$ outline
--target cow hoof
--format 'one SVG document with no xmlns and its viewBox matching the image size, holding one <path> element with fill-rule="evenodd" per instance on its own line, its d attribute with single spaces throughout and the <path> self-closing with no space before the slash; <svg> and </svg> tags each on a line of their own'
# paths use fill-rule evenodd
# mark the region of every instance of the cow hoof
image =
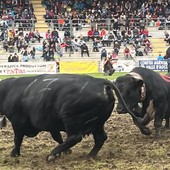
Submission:
<svg viewBox="0 0 170 170">
<path fill-rule="evenodd" d="M 47 162 L 54 162 L 57 157 L 60 157 L 60 154 L 55 154 L 57 155 L 51 155 L 47 156 L 47 160 L 46 158 Z"/>
<path fill-rule="evenodd" d="M 20 155 L 20 153 L 19 153 L 14 150 L 13 149 L 10 155 L 12 157 L 19 157 Z"/>
<path fill-rule="evenodd" d="M 72 151 L 73 150 L 69 149 L 63 152 L 65 155 L 68 155 L 72 153 Z"/>
<path fill-rule="evenodd" d="M 140 129 L 141 133 L 148 136 L 152 134 L 151 130 L 147 127 L 143 127 L 141 128 Z"/>
</svg>

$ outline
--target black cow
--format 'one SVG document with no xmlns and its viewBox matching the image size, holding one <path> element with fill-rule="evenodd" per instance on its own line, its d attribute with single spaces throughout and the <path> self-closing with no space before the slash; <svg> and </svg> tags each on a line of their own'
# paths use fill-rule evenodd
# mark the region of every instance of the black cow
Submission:
<svg viewBox="0 0 170 170">
<path fill-rule="evenodd" d="M 125 75 L 125 76 L 118 77 L 115 82 L 115 83 L 121 92 L 124 99 L 129 109 L 134 112 L 135 115 L 143 118 L 142 125 L 138 126 L 143 134 L 149 135 L 152 133 L 149 129 L 144 132 L 142 128 L 140 127 L 145 127 L 153 118 L 154 120 L 154 124 L 156 133 L 155 134 L 156 139 L 161 137 L 161 128 L 163 119 L 166 119 L 166 123 L 165 126 L 169 128 L 170 105 L 170 83 L 165 80 L 165 75 L 164 77 L 162 76 L 158 73 L 152 70 L 145 68 L 139 67 L 135 67 L 130 73 Z M 117 107 L 117 112 L 120 113 L 125 113 L 127 112 L 126 108 L 122 105 L 121 101 L 119 101 Z M 138 107 L 140 103 L 142 106 Z M 135 121 L 134 119 L 134 123 L 136 123 Z M 142 110 L 138 109 L 141 108 Z"/>
<path fill-rule="evenodd" d="M 89 155 L 91 157 L 95 157 L 107 138 L 107 136 L 104 130 L 104 124 L 111 114 L 115 103 L 115 99 L 113 91 L 114 90 L 121 101 L 123 100 L 118 90 L 114 84 L 108 80 L 100 79 L 85 75 L 79 75 L 64 74 L 60 75 L 42 75 L 31 77 L 15 78 L 5 79 L 0 82 L 0 112 L 8 118 L 12 125 L 14 132 L 14 147 L 11 153 L 11 157 L 20 156 L 20 148 L 24 135 L 30 137 L 34 137 L 41 131 L 47 131 L 51 133 L 53 139 L 59 143 L 59 145 L 53 149 L 47 159 L 48 161 L 53 160 L 63 152 L 67 150 L 81 141 L 83 136 L 92 133 L 94 138 L 95 144 Z M 60 132 L 65 131 L 67 135 L 67 139 L 63 142 Z M 136 121 L 140 121 L 137 117 Z"/>
</svg>

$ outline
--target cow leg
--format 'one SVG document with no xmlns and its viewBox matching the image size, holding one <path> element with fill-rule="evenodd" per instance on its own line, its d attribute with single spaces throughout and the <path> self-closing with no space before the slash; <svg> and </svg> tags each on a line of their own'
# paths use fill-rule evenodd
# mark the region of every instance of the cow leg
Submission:
<svg viewBox="0 0 170 170">
<path fill-rule="evenodd" d="M 20 156 L 20 150 L 21 144 L 23 140 L 24 135 L 15 131 L 14 132 L 14 147 L 11 152 L 11 157 L 15 157 Z"/>
<path fill-rule="evenodd" d="M 64 143 L 63 142 L 62 136 L 60 132 L 58 131 L 54 131 L 56 132 L 52 131 L 50 132 L 53 139 L 60 144 Z M 70 154 L 72 152 L 71 149 L 69 149 L 63 152 L 65 154 Z"/>
<path fill-rule="evenodd" d="M 95 143 L 94 147 L 92 149 L 88 155 L 88 157 L 90 157 L 94 158 L 102 147 L 104 143 L 107 138 L 107 135 L 105 131 L 104 130 L 103 126 L 99 128 L 94 131 L 93 134 L 94 139 Z"/>
<path fill-rule="evenodd" d="M 61 144 L 53 149 L 53 150 L 47 158 L 47 161 L 54 161 L 56 157 L 58 157 L 62 152 L 67 150 L 72 147 L 78 143 L 82 140 L 82 136 L 80 135 L 70 135 L 72 136 L 68 136 L 66 140 L 67 141 L 65 141 Z"/>
<path fill-rule="evenodd" d="M 162 121 L 164 120 L 157 115 L 155 115 L 154 128 L 155 126 L 155 137 L 156 139 L 160 139 L 161 137 L 161 133 Z"/>
<path fill-rule="evenodd" d="M 168 123 L 170 123 L 169 119 L 170 119 L 168 116 L 166 119 L 165 117 L 165 124 L 164 129 L 167 130 L 165 129 L 170 129 L 170 124 Z"/>
</svg>

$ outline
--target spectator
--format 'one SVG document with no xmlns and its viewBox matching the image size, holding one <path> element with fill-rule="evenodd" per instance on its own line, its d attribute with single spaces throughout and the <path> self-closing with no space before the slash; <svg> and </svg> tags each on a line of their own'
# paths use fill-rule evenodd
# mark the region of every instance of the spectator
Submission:
<svg viewBox="0 0 170 170">
<path fill-rule="evenodd" d="M 8 62 L 12 62 L 12 57 L 13 57 L 11 53 L 8 58 Z"/>
<path fill-rule="evenodd" d="M 65 49 L 66 53 L 69 48 L 70 52 L 73 52 L 72 41 L 70 37 L 67 37 L 65 41 L 66 44 Z"/>
<path fill-rule="evenodd" d="M 35 59 L 35 56 L 36 50 L 34 46 L 30 51 L 30 59 L 33 60 Z"/>
<path fill-rule="evenodd" d="M 106 34 L 104 35 L 103 36 L 101 40 L 103 46 L 107 46 L 108 47 L 110 43 L 109 42 L 108 35 Z"/>
<path fill-rule="evenodd" d="M 42 38 L 44 38 L 39 34 L 41 33 L 37 30 L 32 34 L 34 34 L 34 38 L 38 40 L 39 44 L 40 43 Z M 50 38 L 50 33 L 46 36 L 49 38 Z M 51 34 L 51 36 L 52 36 L 52 35 Z"/>
<path fill-rule="evenodd" d="M 54 28 L 51 34 L 54 41 L 56 43 L 60 42 L 59 38 L 59 34 L 57 30 L 55 29 L 57 28 Z"/>
<path fill-rule="evenodd" d="M 111 58 L 112 57 L 108 56 L 105 58 L 104 65 L 104 75 L 109 76 L 110 76 L 115 72 L 115 68 L 114 70 L 112 63 Z"/>
<path fill-rule="evenodd" d="M 99 40 L 96 38 L 94 38 L 93 45 L 93 52 L 99 52 Z"/>
<path fill-rule="evenodd" d="M 107 52 L 105 48 L 104 47 L 101 51 L 101 61 L 106 59 L 107 56 Z"/>
<path fill-rule="evenodd" d="M 99 41 L 100 37 L 100 34 L 97 28 L 96 27 L 93 33 L 93 37 L 98 39 Z"/>
<path fill-rule="evenodd" d="M 87 47 L 86 43 L 83 43 L 80 48 L 81 48 L 81 57 L 83 57 L 83 55 L 85 52 L 88 56 L 89 58 L 89 54 L 88 45 Z"/>
<path fill-rule="evenodd" d="M 52 39 L 51 38 L 51 32 L 52 31 L 48 30 L 47 31 L 45 34 L 45 38 L 48 40 Z"/>
<path fill-rule="evenodd" d="M 92 28 L 88 31 L 87 36 L 88 36 L 87 40 L 89 41 L 90 39 L 94 40 L 94 32 Z"/>
<path fill-rule="evenodd" d="M 125 59 L 129 59 L 130 57 L 130 49 L 126 46 L 124 50 L 124 55 Z"/>
<path fill-rule="evenodd" d="M 19 57 L 16 52 L 12 58 L 12 62 L 19 62 Z"/>
<path fill-rule="evenodd" d="M 130 56 L 133 60 L 134 59 L 136 55 L 136 51 L 134 46 L 132 45 L 130 48 Z"/>
<path fill-rule="evenodd" d="M 29 53 L 27 48 L 24 48 L 21 53 L 23 56 L 23 62 L 28 62 L 28 57 Z"/>
<path fill-rule="evenodd" d="M 170 45 L 170 34 L 167 32 L 165 32 L 164 39 L 164 41 Z"/>
<path fill-rule="evenodd" d="M 164 58 L 160 53 L 157 58 L 158 61 L 160 61 L 164 60 Z"/>
</svg>

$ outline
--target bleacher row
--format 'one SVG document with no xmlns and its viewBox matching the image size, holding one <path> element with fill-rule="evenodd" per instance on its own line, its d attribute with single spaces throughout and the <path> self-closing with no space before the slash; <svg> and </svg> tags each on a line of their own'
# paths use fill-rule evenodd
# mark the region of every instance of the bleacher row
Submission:
<svg viewBox="0 0 170 170">
<path fill-rule="evenodd" d="M 164 30 L 158 30 L 158 28 L 154 26 L 149 26 L 148 29 L 151 35 L 150 40 L 152 44 L 153 51 L 146 56 L 148 58 L 150 58 L 155 59 L 158 55 L 160 53 L 165 56 L 165 52 L 167 48 L 167 44 L 165 43 L 163 39 L 164 35 Z M 33 4 L 34 10 L 35 16 L 36 14 L 37 21 L 35 24 L 35 28 L 37 29 L 44 35 L 45 32 L 49 29 L 53 30 L 53 27 L 46 24 L 44 20 L 43 14 L 45 14 L 45 7 L 42 6 L 41 1 L 36 0 L 32 0 L 31 3 Z M 96 60 L 100 61 L 100 54 L 101 48 L 99 52 L 92 52 L 92 42 L 87 42 L 88 48 L 89 46 L 90 57 L 87 57 L 85 54 L 83 58 L 82 56 L 81 58 L 80 51 L 76 52 L 65 52 L 64 51 L 62 59 L 61 57 L 60 60 Z M 1 41 L 0 48 L 0 62 L 3 62 L 8 60 L 8 56 L 10 55 L 10 52 L 5 52 L 5 51 L 2 46 L 3 46 Z M 80 33 L 86 36 L 87 34 L 87 32 L 90 27 L 86 27 L 86 25 L 85 24 L 83 28 L 82 26 L 82 30 L 78 31 L 74 30 L 73 34 L 79 35 Z M 36 59 L 33 61 L 43 61 L 42 55 L 42 51 L 40 50 L 36 50 Z M 124 50 L 124 46 L 122 44 L 119 54 L 118 59 L 124 59 L 123 50 Z M 29 43 L 31 49 L 33 46 L 38 48 L 38 47 L 42 46 L 42 43 L 40 43 L 34 42 L 36 43 Z M 105 47 L 108 52 L 111 52 L 113 49 L 113 47 Z M 63 31 L 59 31 L 59 35 L 63 35 Z M 15 50 L 14 48 L 14 53 L 17 52 L 16 48 Z M 19 53 L 20 57 L 22 56 Z"/>
</svg>

